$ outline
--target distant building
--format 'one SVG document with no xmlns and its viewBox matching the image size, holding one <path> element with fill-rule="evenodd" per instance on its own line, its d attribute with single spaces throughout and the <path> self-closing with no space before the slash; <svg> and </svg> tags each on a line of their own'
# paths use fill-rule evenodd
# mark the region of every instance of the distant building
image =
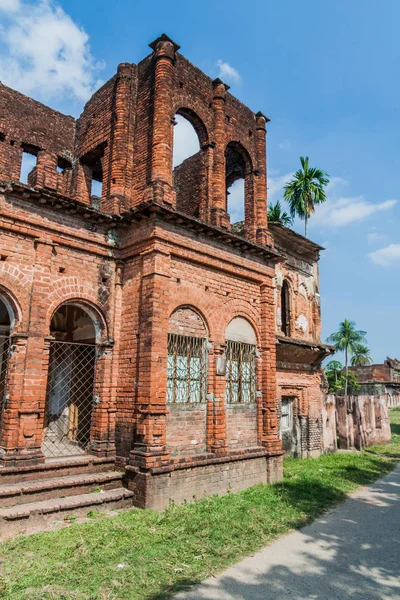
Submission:
<svg viewBox="0 0 400 600">
<path fill-rule="evenodd" d="M 359 385 L 360 385 L 359 395 L 370 395 L 379 396 L 386 399 L 388 406 L 396 406 L 400 405 L 400 360 L 387 357 L 383 364 L 375 364 L 356 367 L 350 367 L 348 370 L 357 375 Z"/>
</svg>

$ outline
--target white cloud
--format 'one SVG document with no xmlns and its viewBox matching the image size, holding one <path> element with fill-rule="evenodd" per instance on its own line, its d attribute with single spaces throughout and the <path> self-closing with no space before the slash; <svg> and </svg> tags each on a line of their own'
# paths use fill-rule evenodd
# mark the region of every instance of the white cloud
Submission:
<svg viewBox="0 0 400 600">
<path fill-rule="evenodd" d="M 239 72 L 233 67 L 230 64 L 219 59 L 217 62 L 217 65 L 219 69 L 219 73 L 218 76 L 223 80 L 230 81 L 236 83 L 240 82 L 241 78 Z"/>
<path fill-rule="evenodd" d="M 173 159 L 173 167 L 174 167 L 180 164 L 187 158 L 198 152 L 200 149 L 199 141 L 196 133 L 189 121 L 180 115 L 175 115 L 176 123 L 174 130 Z"/>
<path fill-rule="evenodd" d="M 20 1 L 18 0 L 0 0 L 0 11 L 9 12 L 17 11 L 20 7 Z"/>
<path fill-rule="evenodd" d="M 41 0 L 33 4 L 16 0 L 0 0 L 1 41 L 0 78 L 3 83 L 20 91 L 40 98 L 45 101 L 51 98 L 70 96 L 82 101 L 88 99 L 100 82 L 96 80 L 95 73 L 100 67 L 91 54 L 86 32 L 80 27 L 52 0 Z"/>
<path fill-rule="evenodd" d="M 320 205 L 316 208 L 316 212 L 312 216 L 312 220 L 314 224 L 334 227 L 338 227 L 363 220 L 375 213 L 388 210 L 396 206 L 397 200 L 387 200 L 376 204 L 368 202 L 361 196 L 357 197 L 343 197 L 336 199 L 328 199 L 324 204 Z"/>
<path fill-rule="evenodd" d="M 370 253 L 368 255 L 375 264 L 383 266 L 391 266 L 395 264 L 400 264 L 400 244 L 391 244 L 387 246 Z"/>
</svg>

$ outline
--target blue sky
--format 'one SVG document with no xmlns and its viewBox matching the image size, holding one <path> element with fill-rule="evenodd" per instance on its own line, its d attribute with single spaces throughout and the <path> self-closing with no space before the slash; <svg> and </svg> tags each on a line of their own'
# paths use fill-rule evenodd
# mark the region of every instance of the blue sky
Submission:
<svg viewBox="0 0 400 600">
<path fill-rule="evenodd" d="M 312 165 L 325 169 L 330 175 L 329 199 L 310 221 L 310 237 L 327 248 L 320 262 L 324 340 L 344 317 L 355 320 L 359 328 L 366 330 L 374 361 L 381 362 L 387 355 L 400 357 L 400 319 L 397 296 L 400 292 L 400 193 L 397 178 L 400 171 L 399 43 L 400 2 L 396 0 L 323 0 L 256 0 L 151 1 L 105 0 L 62 0 L 58 1 L 0 0 L 0 80 L 66 113 L 78 115 L 91 92 L 113 75 L 119 62 L 137 62 L 149 52 L 147 44 L 164 31 L 179 44 L 184 55 L 212 77 L 221 76 L 231 87 L 231 92 L 256 111 L 260 110 L 272 118 L 268 128 L 269 200 L 280 199 L 283 184 L 298 167 L 300 155 L 308 155 Z M 183 135 L 180 142 L 190 144 L 190 138 Z M 295 226 L 301 233 L 304 226 L 301 222 Z"/>
</svg>

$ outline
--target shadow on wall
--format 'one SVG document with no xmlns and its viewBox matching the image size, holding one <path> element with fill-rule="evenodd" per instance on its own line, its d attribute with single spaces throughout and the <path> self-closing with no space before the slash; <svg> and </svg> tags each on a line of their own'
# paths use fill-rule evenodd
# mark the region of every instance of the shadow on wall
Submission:
<svg viewBox="0 0 400 600">
<path fill-rule="evenodd" d="M 339 508 L 334 519 L 327 516 L 295 533 L 298 543 L 288 550 L 285 536 L 261 552 L 268 552 L 268 557 L 262 557 L 256 566 L 252 556 L 228 570 L 226 576 L 213 580 L 199 588 L 187 589 L 198 582 L 182 578 L 178 585 L 167 588 L 155 595 L 148 596 L 146 600 L 166 600 L 181 592 L 178 597 L 187 600 L 276 600 L 303 600 L 311 598 L 317 600 L 353 598 L 357 600 L 398 600 L 400 592 L 398 565 L 398 527 L 386 528 L 393 520 L 397 522 L 400 506 L 400 470 L 393 472 L 376 486 L 372 495 L 351 498 Z M 315 485 L 310 486 L 310 482 L 294 479 L 276 485 L 279 495 L 292 507 L 300 511 L 311 520 L 318 510 L 319 503 L 338 502 L 346 499 L 346 495 L 335 487 L 315 481 Z M 363 485 L 371 480 L 371 463 L 367 469 L 349 466 L 343 468 L 348 480 Z M 264 567 L 267 560 L 270 568 Z M 376 476 L 380 470 L 377 464 Z"/>
</svg>

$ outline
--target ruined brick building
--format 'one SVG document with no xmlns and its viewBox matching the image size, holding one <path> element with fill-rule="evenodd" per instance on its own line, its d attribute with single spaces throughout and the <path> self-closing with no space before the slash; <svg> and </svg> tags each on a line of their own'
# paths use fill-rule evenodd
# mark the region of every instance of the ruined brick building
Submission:
<svg viewBox="0 0 400 600">
<path fill-rule="evenodd" d="M 0 387 L 1 409 L 0 501 L 2 483 L 35 480 L 35 498 L 45 498 L 39 482 L 58 475 L 59 487 L 85 490 L 90 480 L 102 485 L 115 466 L 125 471 L 127 491 L 117 497 L 141 506 L 164 507 L 171 499 L 175 501 L 281 479 L 283 449 L 301 456 L 314 456 L 322 451 L 322 404 L 321 361 L 331 349 L 321 344 L 318 263 L 320 247 L 283 226 L 267 223 L 266 116 L 250 110 L 228 92 L 228 86 L 205 75 L 178 52 L 179 47 L 164 34 L 150 45 L 152 53 L 138 64 L 120 64 L 116 74 L 93 95 L 76 121 L 0 84 Z M 200 151 L 173 170 L 172 159 L 175 114 L 189 120 L 199 139 Z M 244 228 L 239 234 L 231 224 L 227 206 L 227 189 L 237 180 L 244 179 Z M 37 157 L 26 184 L 20 183 L 21 163 L 24 153 Z M 93 181 L 102 182 L 101 198 L 93 195 Z"/>
</svg>

